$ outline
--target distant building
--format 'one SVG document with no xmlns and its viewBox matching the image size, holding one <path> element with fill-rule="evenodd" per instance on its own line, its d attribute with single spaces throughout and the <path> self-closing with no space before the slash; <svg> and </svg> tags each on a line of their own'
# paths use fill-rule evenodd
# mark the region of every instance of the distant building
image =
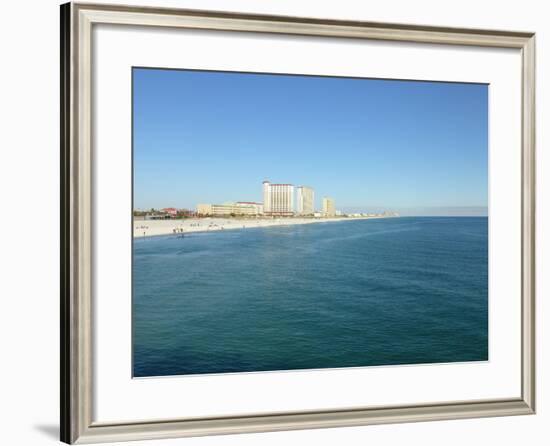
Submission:
<svg viewBox="0 0 550 446">
<path fill-rule="evenodd" d="M 336 210 L 335 213 L 336 216 L 342 216 L 343 214 L 341 210 Z"/>
<path fill-rule="evenodd" d="M 328 217 L 334 217 L 335 215 L 335 203 L 333 198 L 328 197 L 324 197 L 323 200 L 323 216 Z"/>
<path fill-rule="evenodd" d="M 263 185 L 263 208 L 264 214 L 269 215 L 290 216 L 294 214 L 294 186 L 291 184 L 274 184 L 264 180 Z"/>
<path fill-rule="evenodd" d="M 251 206 L 253 207 L 255 212 L 253 213 L 256 215 L 260 215 L 264 213 L 264 210 L 263 203 L 251 202 L 237 202 L 236 205 L 241 206 L 247 207 Z"/>
<path fill-rule="evenodd" d="M 196 208 L 196 211 L 197 215 L 211 215 L 212 213 L 212 205 L 210 204 L 198 204 Z"/>
<path fill-rule="evenodd" d="M 193 210 L 185 209 L 178 209 L 177 214 L 178 217 L 191 217 L 195 215 L 195 213 Z"/>
<path fill-rule="evenodd" d="M 305 186 L 299 186 L 296 190 L 296 211 L 298 215 L 310 215 L 314 213 L 314 191 L 312 188 Z"/>
<path fill-rule="evenodd" d="M 240 216 L 247 215 L 259 215 L 259 210 L 258 203 L 226 203 L 222 204 L 197 204 L 197 215 L 202 216 L 206 215 L 219 216 L 240 215 Z"/>
<path fill-rule="evenodd" d="M 173 218 L 168 214 L 164 213 L 158 213 L 154 212 L 156 213 L 150 213 L 146 214 L 143 218 L 145 220 L 162 220 L 169 219 Z"/>
<path fill-rule="evenodd" d="M 175 208 L 169 207 L 171 208 L 167 208 L 161 209 L 161 212 L 166 214 L 170 216 L 171 218 L 175 218 L 177 216 L 178 212 L 179 211 Z"/>
</svg>

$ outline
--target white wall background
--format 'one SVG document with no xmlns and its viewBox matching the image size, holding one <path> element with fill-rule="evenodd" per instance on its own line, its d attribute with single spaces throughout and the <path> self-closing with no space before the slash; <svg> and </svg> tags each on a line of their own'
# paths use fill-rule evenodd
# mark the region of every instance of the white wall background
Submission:
<svg viewBox="0 0 550 446">
<path fill-rule="evenodd" d="M 0 32 L 0 210 L 0 354 L 0 409 L 1 415 L 0 444 L 38 446 L 57 443 L 59 371 L 58 275 L 59 99 L 58 1 L 49 0 L 29 0 L 24 2 L 3 2 Z M 533 31 L 537 32 L 537 50 L 538 254 L 538 308 L 538 415 L 532 416 L 301 431 L 146 442 L 141 444 L 167 446 L 177 444 L 219 446 L 227 445 L 334 444 L 359 445 L 369 444 L 448 445 L 481 444 L 515 445 L 519 444 L 546 445 L 550 440 L 550 384 L 550 353 L 546 345 L 550 335 L 545 297 L 550 293 L 549 244 L 550 203 L 544 199 L 546 190 L 550 188 L 550 159 L 546 149 L 550 136 L 547 124 L 550 120 L 550 16 L 546 2 L 534 0 L 466 0 L 447 2 L 432 0 L 389 0 L 374 2 L 343 0 L 332 2 L 297 0 L 181 0 L 177 1 L 127 0 L 135 4 L 391 22 Z"/>
</svg>

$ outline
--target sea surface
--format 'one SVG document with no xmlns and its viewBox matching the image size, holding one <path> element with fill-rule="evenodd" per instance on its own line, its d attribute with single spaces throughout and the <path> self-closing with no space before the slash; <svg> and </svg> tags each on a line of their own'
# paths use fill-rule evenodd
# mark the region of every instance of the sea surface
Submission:
<svg viewBox="0 0 550 446">
<path fill-rule="evenodd" d="M 402 217 L 396 218 L 334 222 L 189 234 L 182 238 L 167 236 L 135 239 L 133 257 L 133 373 L 134 377 L 410 364 L 479 361 L 488 360 L 488 222 L 486 217 Z"/>
</svg>

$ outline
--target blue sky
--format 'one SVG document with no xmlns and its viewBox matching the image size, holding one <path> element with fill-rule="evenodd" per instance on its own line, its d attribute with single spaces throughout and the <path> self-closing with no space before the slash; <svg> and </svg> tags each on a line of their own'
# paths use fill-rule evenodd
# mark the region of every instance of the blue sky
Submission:
<svg viewBox="0 0 550 446">
<path fill-rule="evenodd" d="M 409 215 L 486 215 L 488 179 L 488 85 L 303 76 L 297 76 L 135 68 L 133 72 L 134 128 L 134 207 L 139 209 L 170 207 L 194 209 L 197 203 L 222 203 L 228 201 L 261 201 L 262 180 L 312 186 L 315 190 L 317 208 L 323 196 L 334 197 L 337 209 L 348 211 L 396 210 Z"/>
</svg>

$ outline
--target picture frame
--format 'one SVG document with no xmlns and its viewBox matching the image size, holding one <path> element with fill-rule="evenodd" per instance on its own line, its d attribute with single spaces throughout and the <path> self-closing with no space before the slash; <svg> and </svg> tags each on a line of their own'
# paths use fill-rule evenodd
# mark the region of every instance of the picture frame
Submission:
<svg viewBox="0 0 550 446">
<path fill-rule="evenodd" d="M 498 416 L 535 414 L 535 79 L 535 33 L 362 22 L 163 8 L 68 3 L 61 6 L 61 275 L 61 441 L 71 444 L 301 429 Z M 444 45 L 520 49 L 522 66 L 521 141 L 521 363 L 521 397 L 482 400 L 450 401 L 432 404 L 377 406 L 360 408 L 346 407 L 328 410 L 294 411 L 215 417 L 196 417 L 104 423 L 94 421 L 94 369 L 92 280 L 94 231 L 93 212 L 93 179 L 94 157 L 92 148 L 93 104 L 93 46 L 92 29 L 99 24 L 178 29 L 214 30 L 293 36 L 317 36 Z"/>
</svg>

